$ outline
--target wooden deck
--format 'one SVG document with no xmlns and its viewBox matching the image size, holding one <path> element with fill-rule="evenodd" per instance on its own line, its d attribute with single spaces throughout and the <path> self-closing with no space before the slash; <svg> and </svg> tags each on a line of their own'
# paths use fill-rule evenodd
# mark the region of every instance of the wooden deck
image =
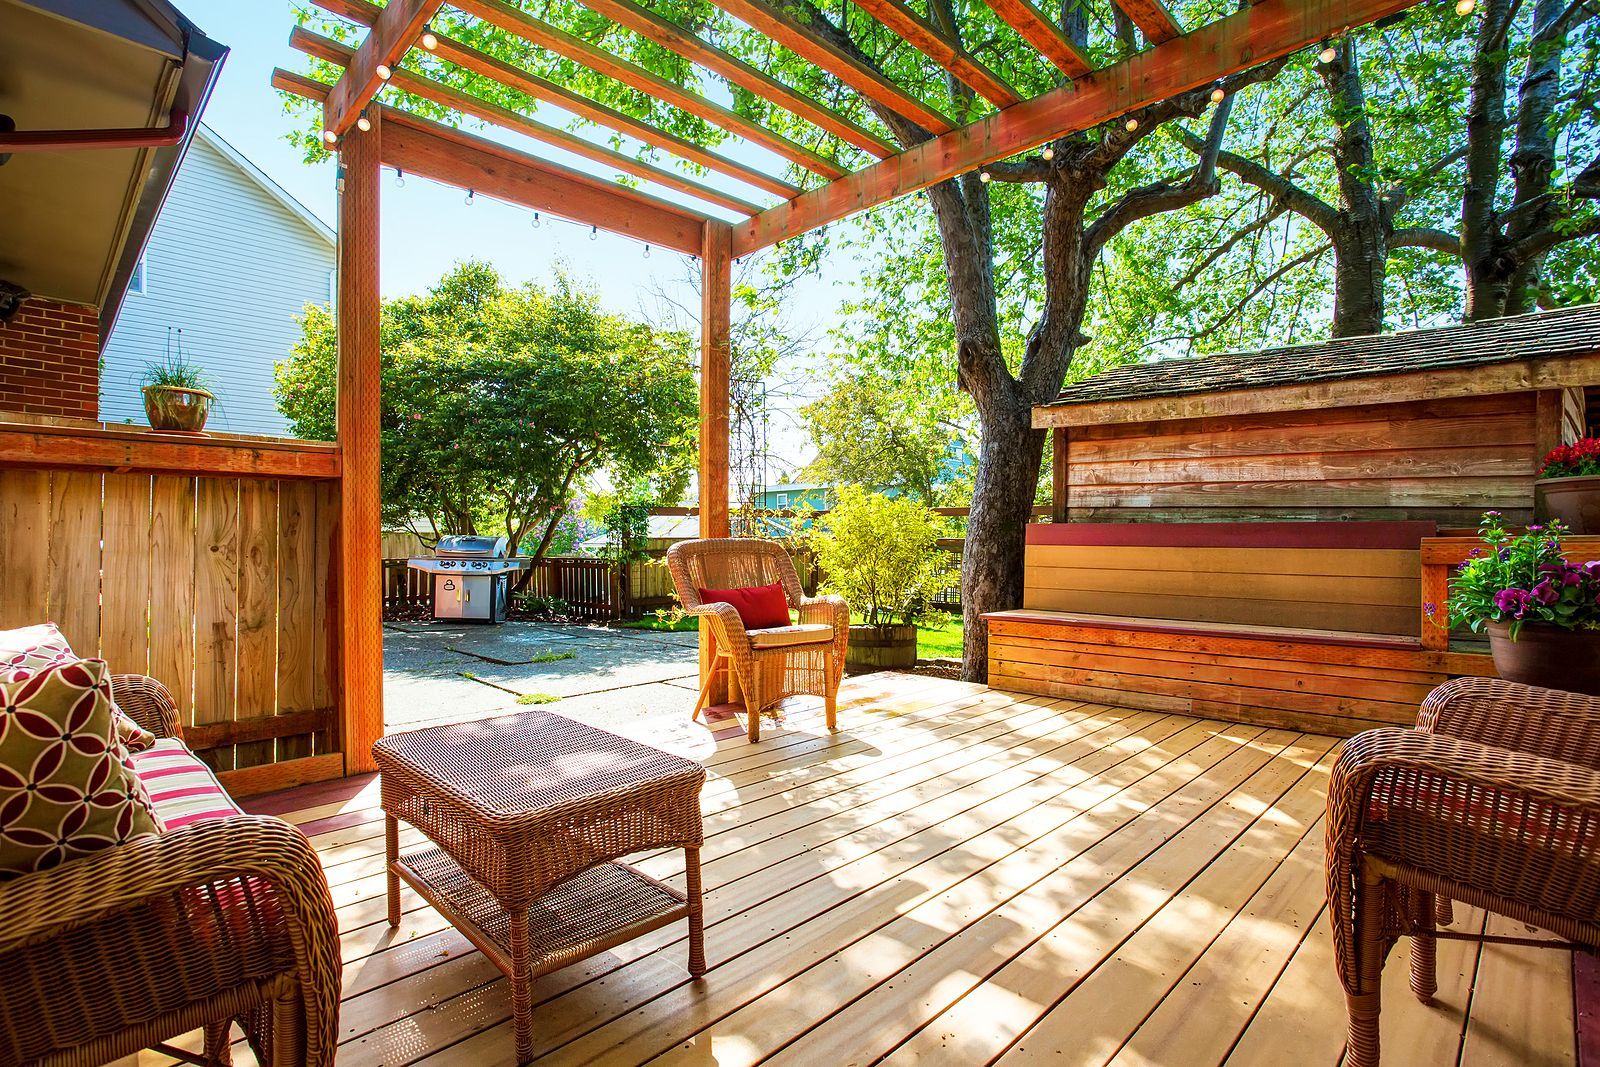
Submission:
<svg viewBox="0 0 1600 1067">
<path fill-rule="evenodd" d="M 1338 742 L 1329 737 L 1003 693 L 961 683 L 876 674 L 847 682 L 836 736 L 808 709 L 752 747 L 729 729 L 673 745 L 705 760 L 712 774 L 705 790 L 708 976 L 689 980 L 682 928 L 673 927 L 540 980 L 536 1041 L 542 1064 L 869 1064 L 1338 1064 L 1344 1017 L 1323 910 L 1323 794 Z M 282 812 L 310 833 L 324 860 L 341 921 L 345 962 L 341 1066 L 511 1063 L 507 987 L 493 967 L 417 898 L 408 896 L 404 924 L 392 933 L 384 920 L 382 834 L 374 780 L 310 786 L 253 806 Z M 1406 993 L 1404 959 L 1391 960 L 1384 1026 L 1386 1064 L 1555 1064 L 1576 1062 L 1571 954 L 1441 942 L 1439 1006 L 1425 1009 Z M 642 868 L 670 882 L 682 882 L 679 854 L 649 855 Z"/>
</svg>

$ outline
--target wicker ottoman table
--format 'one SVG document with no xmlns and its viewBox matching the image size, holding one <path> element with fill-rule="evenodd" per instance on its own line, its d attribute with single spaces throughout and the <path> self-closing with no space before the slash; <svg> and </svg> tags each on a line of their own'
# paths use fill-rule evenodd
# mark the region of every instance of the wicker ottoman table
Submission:
<svg viewBox="0 0 1600 1067">
<path fill-rule="evenodd" d="M 699 796 L 706 774 L 701 765 L 547 712 L 531 711 L 480 722 L 436 727 L 384 738 L 374 745 L 386 821 L 389 923 L 400 922 L 399 879 L 403 879 L 445 916 L 510 978 L 518 1063 L 530 1059 L 533 979 L 683 918 L 689 922 L 689 973 L 699 977 L 705 969 L 699 858 L 703 835 Z M 685 848 L 686 894 L 648 877 L 615 858 L 658 847 Z M 397 845 L 399 820 L 423 830 L 431 845 L 402 856 Z"/>
</svg>

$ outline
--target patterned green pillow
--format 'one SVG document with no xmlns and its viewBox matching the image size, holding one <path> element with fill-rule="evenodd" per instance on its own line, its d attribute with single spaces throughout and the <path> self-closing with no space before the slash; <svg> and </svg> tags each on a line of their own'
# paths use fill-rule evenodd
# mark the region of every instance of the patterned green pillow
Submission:
<svg viewBox="0 0 1600 1067">
<path fill-rule="evenodd" d="M 53 622 L 0 632 L 0 683 L 23 680 L 38 669 L 59 661 L 78 658 L 68 645 L 65 638 Z M 113 717 L 120 741 L 132 752 L 146 751 L 154 745 L 156 738 L 120 709 L 113 699 Z"/>
<path fill-rule="evenodd" d="M 0 681 L 0 880 L 43 869 L 159 831 L 147 793 L 134 772 L 127 748 L 119 741 L 113 721 L 109 669 L 101 660 L 68 660 L 49 665 L 18 681 Z"/>
</svg>

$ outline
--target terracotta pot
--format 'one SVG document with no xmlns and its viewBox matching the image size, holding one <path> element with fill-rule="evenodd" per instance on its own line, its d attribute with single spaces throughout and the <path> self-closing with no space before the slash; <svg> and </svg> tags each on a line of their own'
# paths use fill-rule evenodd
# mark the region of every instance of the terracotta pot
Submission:
<svg viewBox="0 0 1600 1067">
<path fill-rule="evenodd" d="M 917 648 L 917 629 L 913 626 L 883 626 L 851 625 L 846 655 L 846 667 L 866 670 L 891 669 L 909 669 L 915 665 Z"/>
<path fill-rule="evenodd" d="M 1553 689 L 1600 696 L 1600 631 L 1568 630 L 1543 624 L 1527 624 L 1520 629 L 1516 642 L 1509 638 L 1509 624 L 1490 622 L 1488 626 L 1492 656 L 1498 673 L 1506 680 Z"/>
<path fill-rule="evenodd" d="M 1536 479 L 1534 483 L 1536 513 L 1540 520 L 1560 519 L 1574 534 L 1600 534 L 1600 475 Z"/>
<path fill-rule="evenodd" d="M 142 390 L 147 418 L 152 428 L 160 431 L 196 433 L 204 429 L 215 396 L 206 390 L 169 386 L 146 386 Z"/>
</svg>

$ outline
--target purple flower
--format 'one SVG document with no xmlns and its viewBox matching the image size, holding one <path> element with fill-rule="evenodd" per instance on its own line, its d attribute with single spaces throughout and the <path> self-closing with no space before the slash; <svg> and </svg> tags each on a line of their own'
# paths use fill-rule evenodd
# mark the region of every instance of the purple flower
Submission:
<svg viewBox="0 0 1600 1067">
<path fill-rule="evenodd" d="M 1423 609 L 1428 618 L 1432 619 L 1435 615 L 1437 611 L 1437 604 L 1433 602 L 1425 602 L 1423 605 Z"/>
<path fill-rule="evenodd" d="M 1474 547 L 1468 554 L 1468 559 L 1473 559 L 1482 555 L 1483 551 L 1483 547 Z"/>
<path fill-rule="evenodd" d="M 1511 588 L 1497 592 L 1494 596 L 1494 603 L 1499 612 L 1519 619 L 1523 617 L 1529 606 L 1533 595 L 1528 591 L 1516 588 Z"/>
<path fill-rule="evenodd" d="M 1498 558 L 1501 562 L 1505 562 L 1509 560 L 1511 553 L 1509 548 L 1501 548 L 1498 553 Z"/>
<path fill-rule="evenodd" d="M 1547 606 L 1557 602 L 1560 594 L 1550 578 L 1545 578 L 1538 582 L 1531 592 L 1532 597 L 1540 603 Z"/>
<path fill-rule="evenodd" d="M 1528 533 L 1539 533 L 1544 531 L 1545 527 L 1539 524 L 1531 525 L 1526 528 Z"/>
</svg>

